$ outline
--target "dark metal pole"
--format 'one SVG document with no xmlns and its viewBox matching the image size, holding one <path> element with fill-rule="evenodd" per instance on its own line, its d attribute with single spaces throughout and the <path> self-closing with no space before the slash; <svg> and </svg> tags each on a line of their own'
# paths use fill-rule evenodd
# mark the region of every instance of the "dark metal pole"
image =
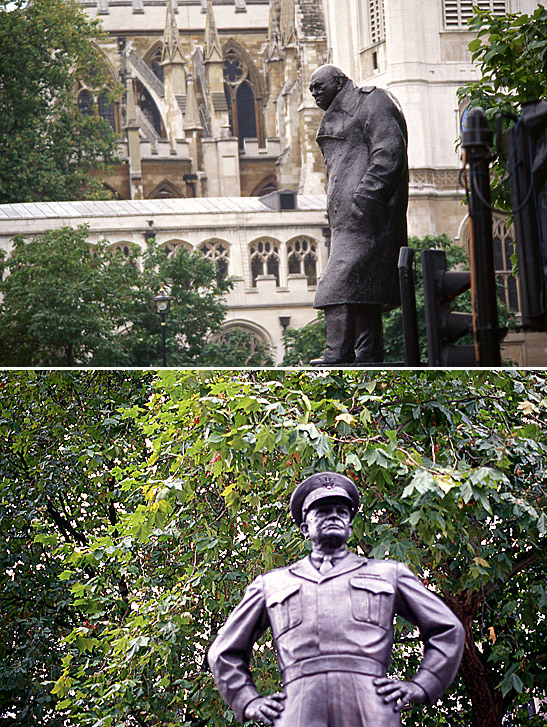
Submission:
<svg viewBox="0 0 547 727">
<path fill-rule="evenodd" d="M 492 134 L 489 129 L 485 113 L 481 108 L 476 107 L 469 111 L 466 130 L 463 135 L 462 144 L 469 167 L 469 206 L 472 230 L 471 268 L 472 276 L 472 292 L 476 314 L 476 323 L 474 330 L 478 351 L 478 366 L 495 366 L 501 364 L 500 345 L 500 333 L 498 320 L 496 283 L 493 252 L 489 165 L 492 142 Z"/>
<path fill-rule="evenodd" d="M 416 304 L 414 271 L 414 258 L 415 254 L 414 250 L 408 247 L 401 247 L 398 262 L 399 277 L 405 345 L 405 356 L 406 364 L 410 366 L 420 366 L 419 336 Z"/>
<path fill-rule="evenodd" d="M 165 312 L 161 312 L 160 315 L 161 320 L 162 346 L 162 366 L 165 367 L 167 366 L 166 359 L 166 329 Z"/>
</svg>

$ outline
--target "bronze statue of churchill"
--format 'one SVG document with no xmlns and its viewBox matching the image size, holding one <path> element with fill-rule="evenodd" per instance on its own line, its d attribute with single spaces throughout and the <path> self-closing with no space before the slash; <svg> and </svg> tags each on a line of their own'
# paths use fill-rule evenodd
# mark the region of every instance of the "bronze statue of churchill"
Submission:
<svg viewBox="0 0 547 727">
<path fill-rule="evenodd" d="M 434 703 L 454 678 L 460 662 L 464 641 L 463 627 L 453 612 L 418 580 L 404 564 L 389 560 L 372 560 L 347 552 L 346 543 L 351 534 L 351 524 L 359 503 L 359 494 L 352 481 L 337 473 L 323 473 L 310 476 L 296 488 L 291 499 L 291 511 L 304 536 L 311 538 L 312 554 L 291 565 L 259 576 L 248 587 L 242 600 L 220 630 L 208 654 L 209 663 L 221 695 L 241 722 L 252 720 L 277 727 L 399 727 L 401 708 L 408 703 Z M 394 635 L 393 623 L 395 614 L 399 614 L 418 627 L 424 644 L 424 654 L 419 670 L 409 682 L 387 678 Z M 269 627 L 272 632 L 283 682 L 283 691 L 269 696 L 261 696 L 248 669 L 253 645 Z"/>
<path fill-rule="evenodd" d="M 347 363 L 366 365 L 383 361 L 382 312 L 397 307 L 400 303 L 397 263 L 400 247 L 407 244 L 408 167 L 407 154 L 407 127 L 400 105 L 388 91 L 372 86 L 360 88 L 337 67 L 327 63 L 315 70 L 310 78 L 310 91 L 319 107 L 326 111 L 316 135 L 325 161 L 327 177 L 327 209 L 332 236 L 329 260 L 317 286 L 314 307 L 325 310 L 327 337 L 325 353 L 321 359 L 313 361 L 313 365 Z"/>
</svg>

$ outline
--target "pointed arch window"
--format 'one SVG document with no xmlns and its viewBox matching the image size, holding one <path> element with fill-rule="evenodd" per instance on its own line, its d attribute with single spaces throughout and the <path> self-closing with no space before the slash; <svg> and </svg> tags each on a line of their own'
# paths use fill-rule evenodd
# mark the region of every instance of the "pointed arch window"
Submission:
<svg viewBox="0 0 547 727">
<path fill-rule="evenodd" d="M 512 311 L 517 312 L 520 308 L 518 288 L 516 280 L 512 272 L 512 266 L 511 257 L 515 251 L 514 242 L 511 232 L 507 227 L 505 218 L 495 217 L 493 221 L 493 239 L 494 261 L 496 276 L 498 283 L 498 296 L 507 306 Z"/>
<path fill-rule="evenodd" d="M 181 249 L 185 249 L 189 252 L 191 252 L 191 246 L 187 243 L 183 241 L 179 240 L 171 240 L 161 244 L 160 247 L 166 254 L 169 258 L 170 257 L 176 256 Z"/>
<path fill-rule="evenodd" d="M 92 96 L 90 92 L 86 90 L 82 90 L 78 96 L 78 109 L 82 115 L 92 116 L 94 115 L 93 106 L 93 100 Z"/>
<path fill-rule="evenodd" d="M 79 112 L 83 115 L 90 116 L 99 116 L 108 122 L 114 133 L 119 131 L 118 120 L 117 105 L 104 94 L 94 94 L 87 89 L 82 89 L 79 93 L 77 99 L 77 104 Z"/>
<path fill-rule="evenodd" d="M 291 241 L 287 243 L 288 263 L 288 270 L 289 274 L 305 274 L 307 279 L 308 285 L 312 286 L 317 284 L 317 243 L 310 238 L 302 237 Z"/>
<path fill-rule="evenodd" d="M 227 243 L 222 240 L 208 240 L 199 245 L 199 249 L 206 258 L 214 262 L 217 270 L 217 276 L 219 280 L 224 280 L 228 277 L 229 255 L 229 248 Z"/>
<path fill-rule="evenodd" d="M 231 49 L 226 52 L 223 65 L 224 73 L 224 89 L 228 107 L 231 133 L 239 138 L 239 148 L 244 149 L 244 138 L 257 138 L 257 119 L 256 96 L 250 76 L 249 70 L 238 56 L 235 50 Z"/>
<path fill-rule="evenodd" d="M 253 288 L 257 286 L 257 277 L 260 275 L 273 275 L 276 280 L 276 285 L 279 286 L 279 272 L 280 264 L 279 247 L 276 242 L 269 240 L 259 240 L 250 244 L 251 270 Z"/>
</svg>

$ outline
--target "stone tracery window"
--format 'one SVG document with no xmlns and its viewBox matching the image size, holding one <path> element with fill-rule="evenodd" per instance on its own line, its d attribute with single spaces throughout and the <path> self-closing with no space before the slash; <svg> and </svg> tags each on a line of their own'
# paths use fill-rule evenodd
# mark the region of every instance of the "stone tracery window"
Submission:
<svg viewBox="0 0 547 727">
<path fill-rule="evenodd" d="M 225 53 L 224 65 L 224 89 L 228 108 L 231 133 L 239 138 L 239 148 L 244 148 L 244 138 L 257 138 L 257 117 L 255 93 L 248 69 L 234 49 L 230 49 Z"/>
<path fill-rule="evenodd" d="M 167 255 L 168 257 L 172 257 L 176 255 L 181 248 L 184 248 L 191 252 L 191 246 L 187 243 L 180 240 L 171 240 L 161 244 L 160 247 Z"/>
<path fill-rule="evenodd" d="M 224 280 L 228 277 L 229 255 L 229 247 L 227 243 L 222 240 L 211 239 L 200 244 L 198 249 L 202 252 L 205 257 L 215 263 L 218 273 L 218 277 L 220 280 Z"/>
<path fill-rule="evenodd" d="M 518 289 L 516 280 L 512 273 L 512 267 L 511 256 L 515 253 L 514 241 L 511 234 L 511 231 L 507 229 L 505 218 L 495 218 L 493 221 L 493 237 L 494 263 L 497 281 L 498 281 L 498 295 L 511 311 L 517 312 L 520 308 Z"/>
<path fill-rule="evenodd" d="M 263 239 L 254 242 L 250 244 L 251 271 L 253 288 L 257 286 L 257 276 L 266 274 L 275 276 L 277 286 L 279 286 L 279 271 L 280 267 L 279 244 L 271 240 Z"/>
<path fill-rule="evenodd" d="M 126 257 L 130 257 L 132 250 L 132 243 L 122 241 L 113 244 L 109 246 L 109 250 L 113 253 L 120 252 Z"/>
<path fill-rule="evenodd" d="M 317 244 L 313 239 L 302 237 L 287 242 L 288 264 L 288 274 L 305 274 L 307 279 L 308 285 L 317 285 Z"/>
<path fill-rule="evenodd" d="M 99 116 L 108 122 L 114 133 L 118 132 L 118 117 L 116 105 L 112 100 L 111 102 L 105 94 L 93 94 L 90 90 L 83 88 L 79 93 L 77 99 L 77 104 L 79 112 L 83 115 L 90 116 Z"/>
</svg>

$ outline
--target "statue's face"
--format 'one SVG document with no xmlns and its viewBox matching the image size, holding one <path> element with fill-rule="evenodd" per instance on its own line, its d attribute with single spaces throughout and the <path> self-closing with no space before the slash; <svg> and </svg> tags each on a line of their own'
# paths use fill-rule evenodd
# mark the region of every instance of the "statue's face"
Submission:
<svg viewBox="0 0 547 727">
<path fill-rule="evenodd" d="M 312 74 L 310 85 L 310 91 L 317 105 L 324 110 L 328 109 L 341 87 L 342 83 L 342 78 L 332 75 L 332 72 L 324 72 L 316 75 Z"/>
<path fill-rule="evenodd" d="M 304 521 L 301 526 L 301 531 L 305 537 L 309 537 L 313 545 L 320 548 L 324 546 L 331 548 L 339 547 L 346 543 L 352 533 L 352 515 L 349 507 L 343 499 L 337 498 L 329 498 L 318 501 L 311 506 L 307 513 Z"/>
</svg>

